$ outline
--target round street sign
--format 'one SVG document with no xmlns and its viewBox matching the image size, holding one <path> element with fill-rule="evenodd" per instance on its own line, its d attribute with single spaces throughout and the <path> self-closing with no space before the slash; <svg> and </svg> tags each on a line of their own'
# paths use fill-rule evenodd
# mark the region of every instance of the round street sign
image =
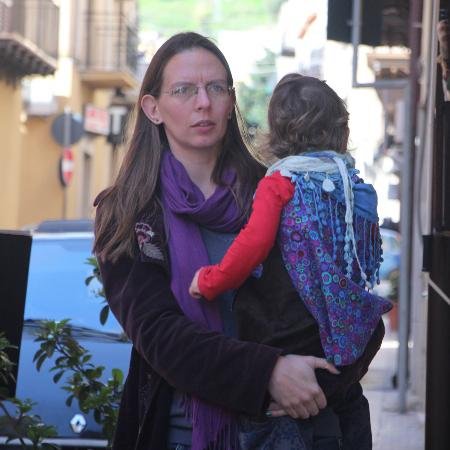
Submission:
<svg viewBox="0 0 450 450">
<path fill-rule="evenodd" d="M 73 175 L 74 164 L 73 153 L 70 148 L 64 148 L 62 154 L 60 158 L 59 169 L 60 183 L 65 187 L 69 185 L 72 179 Z"/>
<path fill-rule="evenodd" d="M 51 132 L 53 137 L 58 144 L 64 147 L 67 147 L 75 144 L 80 140 L 84 133 L 83 122 L 82 117 L 78 114 L 67 112 L 59 115 L 52 121 Z"/>
</svg>

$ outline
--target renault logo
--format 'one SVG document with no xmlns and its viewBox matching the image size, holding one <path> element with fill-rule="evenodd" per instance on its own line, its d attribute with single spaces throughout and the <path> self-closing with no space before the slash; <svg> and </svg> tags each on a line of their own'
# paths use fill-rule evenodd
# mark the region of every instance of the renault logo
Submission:
<svg viewBox="0 0 450 450">
<path fill-rule="evenodd" d="M 73 432 L 77 433 L 81 433 L 86 427 L 87 423 L 85 417 L 81 414 L 75 414 L 71 420 L 70 423 L 71 429 L 72 427 Z"/>
</svg>

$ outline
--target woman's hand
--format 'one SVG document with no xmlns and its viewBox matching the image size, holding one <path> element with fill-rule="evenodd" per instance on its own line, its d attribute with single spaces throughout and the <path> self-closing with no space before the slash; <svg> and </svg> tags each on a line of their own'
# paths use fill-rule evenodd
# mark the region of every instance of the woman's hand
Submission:
<svg viewBox="0 0 450 450">
<path fill-rule="evenodd" d="M 315 374 L 315 369 L 325 369 L 334 374 L 339 374 L 339 371 L 330 363 L 324 359 L 311 356 L 286 355 L 279 358 L 274 368 L 269 384 L 269 391 L 275 403 L 277 404 L 276 415 L 281 415 L 282 410 L 292 417 L 305 419 L 318 414 L 319 410 L 325 407 L 327 403 L 323 392 L 317 382 Z"/>
<path fill-rule="evenodd" d="M 189 294 L 194 298 L 200 299 L 202 296 L 202 295 L 199 289 L 198 283 L 199 273 L 201 269 L 198 269 L 195 274 L 189 288 Z"/>
<path fill-rule="evenodd" d="M 280 406 L 275 402 L 271 402 L 266 412 L 266 416 L 269 417 L 279 417 L 288 415 L 286 411 Z"/>
</svg>

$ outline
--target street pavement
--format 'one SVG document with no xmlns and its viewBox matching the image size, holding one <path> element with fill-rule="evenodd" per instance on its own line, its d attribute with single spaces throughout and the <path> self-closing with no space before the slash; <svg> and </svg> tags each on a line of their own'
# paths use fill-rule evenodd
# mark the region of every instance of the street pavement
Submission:
<svg viewBox="0 0 450 450">
<path fill-rule="evenodd" d="M 387 323 L 387 332 L 381 349 L 374 359 L 368 372 L 362 381 L 365 394 L 369 401 L 370 406 L 373 438 L 373 450 L 424 450 L 424 435 L 425 423 L 423 411 L 417 411 L 410 406 L 406 414 L 398 413 L 398 391 L 393 388 L 392 377 L 396 374 L 397 360 L 397 348 L 398 344 L 395 332 L 390 331 Z"/>
</svg>

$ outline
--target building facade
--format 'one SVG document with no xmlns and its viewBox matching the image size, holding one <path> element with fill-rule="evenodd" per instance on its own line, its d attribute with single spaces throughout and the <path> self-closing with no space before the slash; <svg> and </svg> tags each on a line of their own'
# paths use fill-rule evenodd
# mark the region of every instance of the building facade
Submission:
<svg viewBox="0 0 450 450">
<path fill-rule="evenodd" d="M 137 1 L 131 0 L 0 0 L 0 131 L 3 138 L 0 144 L 0 228 L 10 229 L 31 226 L 45 219 L 88 218 L 92 216 L 92 203 L 97 193 L 111 183 L 123 153 L 120 136 L 134 97 L 128 94 L 139 84 L 136 76 L 138 39 L 137 32 Z"/>
</svg>

